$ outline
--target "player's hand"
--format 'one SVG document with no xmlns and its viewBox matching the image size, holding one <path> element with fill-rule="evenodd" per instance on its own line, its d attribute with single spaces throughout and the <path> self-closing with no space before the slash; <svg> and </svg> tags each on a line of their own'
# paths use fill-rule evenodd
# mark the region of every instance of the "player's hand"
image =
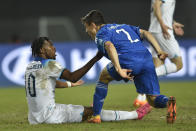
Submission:
<svg viewBox="0 0 196 131">
<path fill-rule="evenodd" d="M 168 27 L 168 26 L 164 24 L 161 26 L 163 35 L 165 39 L 170 39 L 171 36 L 170 35 L 168 31 L 169 29 L 172 30 L 172 28 Z"/>
<path fill-rule="evenodd" d="M 118 70 L 119 75 L 124 78 L 129 80 L 133 80 L 134 76 L 131 75 L 132 70 L 128 69 L 122 69 Z"/>
<path fill-rule="evenodd" d="M 84 82 L 83 80 L 80 80 L 74 83 L 70 83 L 72 84 L 72 87 L 77 86 L 79 86 L 85 83 Z"/>
<path fill-rule="evenodd" d="M 176 22 L 173 23 L 173 28 L 176 35 L 181 36 L 185 35 L 184 34 L 184 30 L 183 29 L 184 25 L 180 23 Z"/>
<path fill-rule="evenodd" d="M 158 56 L 160 60 L 165 61 L 165 60 L 168 56 L 168 54 L 162 51 L 158 53 Z"/>
</svg>

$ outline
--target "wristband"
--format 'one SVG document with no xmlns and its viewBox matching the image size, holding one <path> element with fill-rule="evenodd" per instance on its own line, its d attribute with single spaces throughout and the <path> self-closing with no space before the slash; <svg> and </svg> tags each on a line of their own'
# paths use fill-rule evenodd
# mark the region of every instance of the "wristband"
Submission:
<svg viewBox="0 0 196 131">
<path fill-rule="evenodd" d="M 68 87 L 71 87 L 72 85 L 70 81 L 66 81 Z"/>
</svg>

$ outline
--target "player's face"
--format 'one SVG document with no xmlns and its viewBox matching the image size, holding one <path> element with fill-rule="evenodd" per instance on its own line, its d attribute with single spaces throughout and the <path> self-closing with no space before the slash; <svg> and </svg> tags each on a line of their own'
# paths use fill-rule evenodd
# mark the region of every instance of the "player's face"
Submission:
<svg viewBox="0 0 196 131">
<path fill-rule="evenodd" d="M 97 26 L 93 23 L 90 24 L 90 25 L 86 23 L 84 25 L 86 29 L 86 31 L 90 37 L 94 40 L 95 40 L 95 38 L 97 31 Z"/>
<path fill-rule="evenodd" d="M 51 41 L 47 41 L 45 40 L 42 48 L 42 52 L 43 54 L 46 58 L 47 59 L 56 59 L 56 49 L 53 45 Z"/>
</svg>

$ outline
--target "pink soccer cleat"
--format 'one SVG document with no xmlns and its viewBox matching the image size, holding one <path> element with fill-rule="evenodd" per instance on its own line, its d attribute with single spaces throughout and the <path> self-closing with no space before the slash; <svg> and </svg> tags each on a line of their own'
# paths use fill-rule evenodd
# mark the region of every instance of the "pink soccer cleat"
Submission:
<svg viewBox="0 0 196 131">
<path fill-rule="evenodd" d="M 137 109 L 136 111 L 138 115 L 138 119 L 140 120 L 153 109 L 151 107 L 149 104 L 149 103 L 147 103 Z"/>
</svg>

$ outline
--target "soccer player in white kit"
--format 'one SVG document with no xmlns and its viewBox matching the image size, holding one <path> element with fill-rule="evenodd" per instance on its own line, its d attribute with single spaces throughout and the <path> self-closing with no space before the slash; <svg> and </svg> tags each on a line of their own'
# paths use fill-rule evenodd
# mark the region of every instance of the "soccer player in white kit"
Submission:
<svg viewBox="0 0 196 131">
<path fill-rule="evenodd" d="M 29 112 L 28 113 L 28 120 L 30 124 L 37 124 L 41 123 L 56 124 L 64 123 L 79 122 L 87 120 L 88 116 L 92 116 L 93 112 L 92 107 L 85 107 L 81 105 L 63 104 L 59 104 L 55 103 L 55 88 L 63 88 L 77 86 L 83 84 L 83 81 L 79 80 L 96 62 L 102 58 L 102 54 L 99 52 L 85 65 L 81 68 L 71 73 L 68 69 L 62 67 L 60 64 L 55 61 L 56 57 L 56 50 L 49 38 L 45 37 L 39 37 L 33 41 L 31 46 L 32 50 L 32 55 L 35 59 L 27 66 L 25 73 L 25 81 L 26 97 L 27 99 Z M 152 108 L 148 105 L 141 107 L 134 111 L 128 112 L 130 111 L 122 111 L 102 110 L 101 117 L 102 121 L 115 121 L 133 119 L 142 119 Z M 58 78 L 63 79 L 68 81 L 64 82 L 57 80 Z"/>
<path fill-rule="evenodd" d="M 155 65 L 156 69 L 157 76 L 161 76 L 165 75 L 179 71 L 182 67 L 183 66 L 181 54 L 179 45 L 174 36 L 174 31 L 176 35 L 183 36 L 184 32 L 182 28 L 185 26 L 173 20 L 173 16 L 175 8 L 176 0 L 151 0 L 151 15 L 149 31 L 155 37 L 163 51 L 167 53 L 170 60 L 170 63 L 166 63 L 158 58 L 159 53 L 158 55 L 152 46 L 150 46 L 150 49 L 153 57 L 153 61 Z M 141 94 L 139 94 L 137 98 L 134 102 L 134 106 L 139 106 L 146 103 L 146 96 Z"/>
</svg>

